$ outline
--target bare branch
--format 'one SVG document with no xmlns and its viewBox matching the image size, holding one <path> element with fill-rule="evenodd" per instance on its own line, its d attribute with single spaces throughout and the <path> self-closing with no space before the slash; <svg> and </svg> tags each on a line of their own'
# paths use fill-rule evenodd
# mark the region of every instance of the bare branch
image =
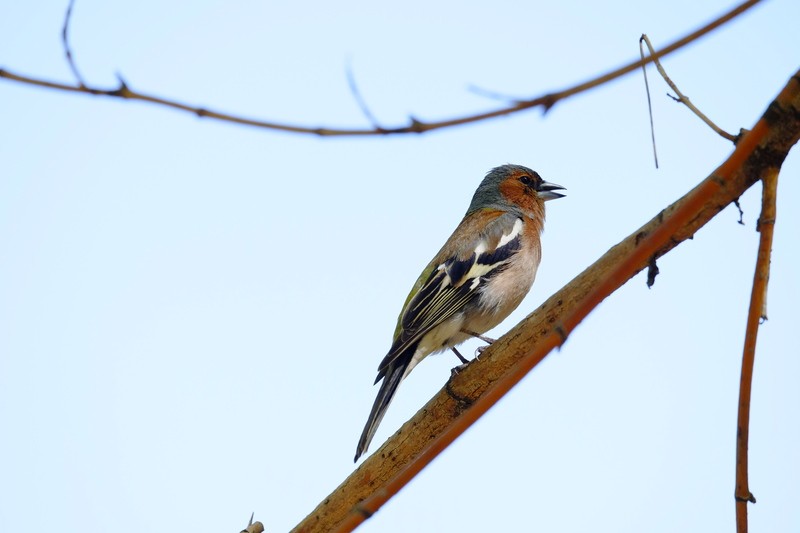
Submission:
<svg viewBox="0 0 800 533">
<path fill-rule="evenodd" d="M 354 136 L 423 133 L 428 131 L 467 124 L 507 115 L 541 106 L 546 111 L 560 101 L 618 78 L 658 58 L 663 57 L 689 44 L 743 13 L 762 0 L 748 0 L 699 29 L 674 42 L 643 60 L 637 60 L 598 77 L 564 90 L 521 101 L 509 106 L 484 112 L 433 122 L 425 122 L 412 117 L 408 125 L 376 129 L 348 129 L 325 127 L 309 127 L 250 118 L 193 106 L 185 103 L 135 91 L 124 85 L 113 89 L 104 89 L 82 85 L 73 85 L 22 75 L 0 68 L 0 78 L 31 85 L 71 92 L 143 101 L 190 113 L 200 117 L 209 118 L 239 124 L 281 131 L 322 136 Z"/>
<path fill-rule="evenodd" d="M 748 473 L 748 451 L 751 390 L 754 366 L 755 351 L 759 326 L 766 317 L 766 299 L 770 268 L 770 260 L 776 213 L 777 186 L 779 167 L 775 166 L 762 177 L 762 209 L 758 224 L 760 235 L 756 266 L 752 287 L 750 305 L 746 325 L 740 384 L 737 427 L 735 506 L 737 533 L 746 533 L 748 528 L 747 515 L 747 503 L 757 503 L 749 488 Z"/>
<path fill-rule="evenodd" d="M 681 93 L 677 86 L 669 77 L 657 57 L 654 63 L 662 77 L 678 96 L 674 97 L 670 96 L 677 102 L 685 104 L 688 108 L 719 135 L 728 140 L 735 143 L 738 137 L 731 134 L 723 130 L 712 121 L 693 104 L 691 102 L 688 97 Z M 640 39 L 640 49 L 642 41 L 646 44 L 652 56 L 654 53 L 654 49 L 647 35 L 643 34 Z M 652 126 L 652 111 L 651 113 L 651 128 Z M 649 102 L 649 91 L 648 93 L 648 104 Z"/>
</svg>

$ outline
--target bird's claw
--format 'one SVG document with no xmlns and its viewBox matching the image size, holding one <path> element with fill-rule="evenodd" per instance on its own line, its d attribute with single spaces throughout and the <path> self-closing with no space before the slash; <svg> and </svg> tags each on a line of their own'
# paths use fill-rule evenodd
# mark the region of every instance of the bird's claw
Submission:
<svg viewBox="0 0 800 533">
<path fill-rule="evenodd" d="M 480 357 L 484 351 L 488 346 L 489 345 L 485 346 L 481 346 L 477 348 L 476 347 L 474 358 L 475 360 L 480 361 Z"/>
<path fill-rule="evenodd" d="M 471 362 L 467 362 L 456 366 L 451 369 L 451 377 L 455 377 L 456 376 L 467 367 L 470 363 Z"/>
</svg>

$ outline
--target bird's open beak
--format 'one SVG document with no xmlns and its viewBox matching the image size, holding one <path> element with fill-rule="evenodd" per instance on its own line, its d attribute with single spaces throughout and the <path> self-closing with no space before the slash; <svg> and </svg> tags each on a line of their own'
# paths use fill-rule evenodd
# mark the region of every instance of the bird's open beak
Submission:
<svg viewBox="0 0 800 533">
<path fill-rule="evenodd" d="M 538 188 L 537 193 L 538 197 L 545 201 L 561 198 L 565 196 L 565 194 L 559 193 L 553 191 L 560 190 L 566 190 L 565 187 L 555 184 L 543 181 Z"/>
</svg>

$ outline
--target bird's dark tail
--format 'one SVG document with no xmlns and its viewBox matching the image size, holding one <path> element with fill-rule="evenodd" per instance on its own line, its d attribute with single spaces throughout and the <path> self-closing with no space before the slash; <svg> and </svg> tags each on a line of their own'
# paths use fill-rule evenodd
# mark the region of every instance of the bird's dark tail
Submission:
<svg viewBox="0 0 800 533">
<path fill-rule="evenodd" d="M 410 362 L 410 360 L 401 362 L 397 361 L 393 362 L 384 375 L 383 380 L 363 431 L 359 440 L 354 460 L 355 463 L 359 458 L 367 449 L 397 389 L 405 374 Z"/>
</svg>

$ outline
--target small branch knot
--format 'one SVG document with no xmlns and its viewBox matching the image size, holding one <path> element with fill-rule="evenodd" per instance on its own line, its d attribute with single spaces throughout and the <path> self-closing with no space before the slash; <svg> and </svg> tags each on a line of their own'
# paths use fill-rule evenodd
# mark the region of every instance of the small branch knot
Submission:
<svg viewBox="0 0 800 533">
<path fill-rule="evenodd" d="M 568 338 L 569 333 L 566 329 L 563 324 L 559 324 L 555 326 L 553 331 L 559 335 L 560 339 L 559 348 L 565 343 Z"/>
<path fill-rule="evenodd" d="M 768 225 L 773 226 L 775 225 L 776 219 L 774 218 L 763 218 L 759 217 L 758 221 L 757 219 L 756 230 L 757 232 L 761 232 L 764 225 Z"/>
<path fill-rule="evenodd" d="M 474 399 L 463 396 L 455 392 L 452 387 L 452 378 L 446 382 L 445 389 L 446 393 L 458 404 L 459 409 L 464 410 L 471 406 L 474 402 Z"/>
<path fill-rule="evenodd" d="M 363 504 L 363 502 L 359 502 L 359 503 L 355 505 L 354 510 L 361 515 L 366 519 L 369 519 L 374 513 L 374 512 L 366 508 Z"/>
<path fill-rule="evenodd" d="M 427 129 L 426 124 L 412 116 L 410 116 L 410 123 L 408 127 L 408 130 L 415 133 L 424 133 Z"/>
</svg>

